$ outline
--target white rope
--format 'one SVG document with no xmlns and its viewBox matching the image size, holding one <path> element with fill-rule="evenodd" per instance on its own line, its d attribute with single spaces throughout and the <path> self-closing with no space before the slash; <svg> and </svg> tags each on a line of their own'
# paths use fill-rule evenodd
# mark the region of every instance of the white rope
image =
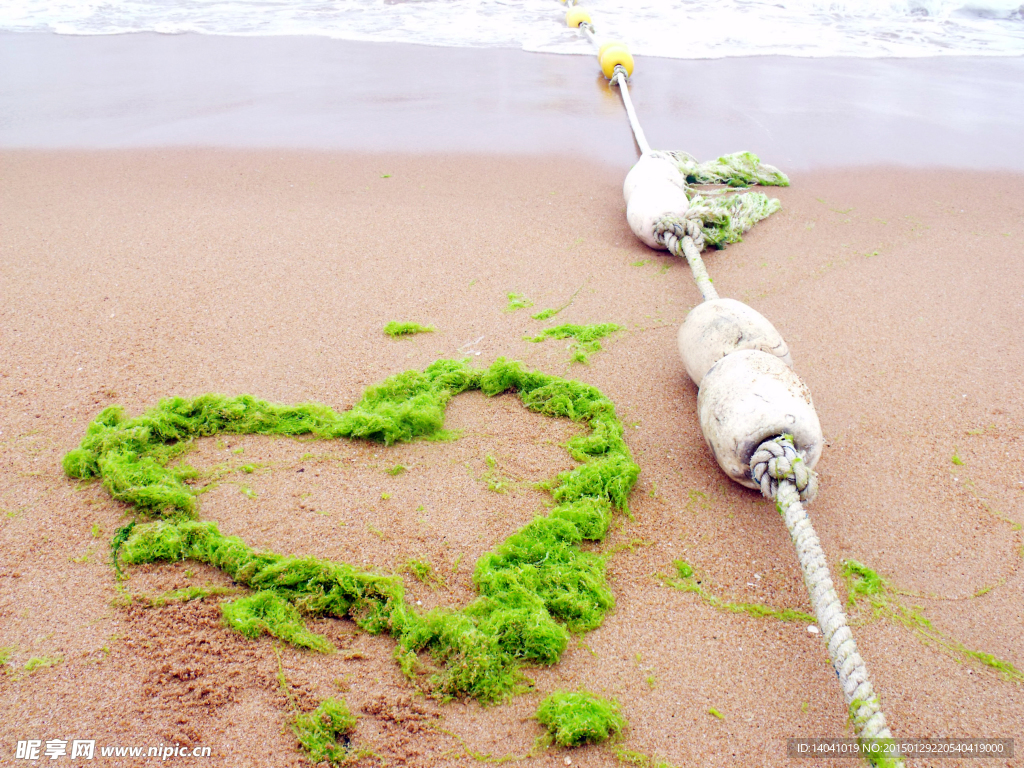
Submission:
<svg viewBox="0 0 1024 768">
<path fill-rule="evenodd" d="M 687 193 L 690 199 L 689 208 L 682 214 L 669 214 L 654 223 L 655 237 L 673 254 L 686 258 L 696 283 L 705 301 L 719 298 L 700 255 L 710 241 L 718 247 L 723 243 L 738 242 L 740 232 L 745 232 L 755 223 L 778 209 L 778 200 L 771 200 L 761 193 L 750 192 L 717 198 L 707 198 L 707 192 L 693 193 L 687 184 Z M 656 157 L 671 157 L 671 153 L 659 152 L 654 153 Z"/>
<path fill-rule="evenodd" d="M 580 24 L 579 28 L 584 32 L 589 41 L 594 47 L 599 49 L 599 45 L 594 27 L 592 23 L 585 22 Z"/>
<path fill-rule="evenodd" d="M 858 651 L 829 571 L 819 540 L 801 503 L 812 499 L 817 489 L 816 475 L 804 463 L 788 434 L 762 443 L 750 460 L 751 473 L 766 497 L 774 500 L 794 543 L 812 606 L 826 643 L 830 660 L 840 682 L 857 738 L 864 740 L 892 739 L 878 696 L 869 681 L 865 664 Z M 704 302 L 719 298 L 700 255 L 705 245 L 703 218 L 709 211 L 706 204 L 693 206 L 682 216 L 666 216 L 656 223 L 657 238 L 674 254 L 685 257 Z M 636 143 L 643 156 L 652 153 L 635 112 L 628 88 L 628 75 L 623 65 L 616 65 L 610 82 L 618 85 Z M 583 23 L 579 27 L 596 48 L 598 44 L 593 24 Z M 894 768 L 905 766 L 901 757 L 879 761 Z M 773 211 L 767 209 L 744 217 L 752 223 Z M 750 162 L 746 156 L 737 156 L 734 161 Z M 565 0 L 569 7 L 577 0 Z M 737 210 L 730 213 L 741 215 L 745 211 Z"/>
<path fill-rule="evenodd" d="M 657 236 L 670 252 L 678 256 L 685 257 L 690 267 L 692 275 L 704 301 L 720 298 L 699 253 L 704 248 L 704 237 L 702 223 L 699 217 L 699 211 L 690 209 L 684 217 L 666 216 L 656 223 Z"/>
<path fill-rule="evenodd" d="M 762 443 L 752 457 L 750 462 L 752 478 L 761 485 L 763 495 L 774 500 L 794 543 L 810 599 L 827 647 L 830 660 L 840 682 L 857 738 L 864 740 L 892 739 L 879 699 L 870 682 L 865 664 L 859 653 L 836 590 L 818 537 L 801 502 L 814 496 L 817 484 L 814 473 L 806 467 L 787 434 Z M 891 760 L 887 765 L 904 766 L 902 759 Z"/>
<path fill-rule="evenodd" d="M 650 154 L 652 150 L 640 125 L 631 100 L 627 84 L 628 76 L 625 70 L 621 65 L 616 65 L 612 81 L 618 85 L 634 137 L 642 155 Z"/>
<path fill-rule="evenodd" d="M 651 146 L 647 141 L 633 106 L 627 86 L 628 74 L 621 64 L 615 66 L 610 82 L 618 85 L 634 137 L 643 156 L 652 152 Z M 593 24 L 589 22 L 584 22 L 579 25 L 578 29 L 582 31 L 592 45 L 596 48 L 600 47 Z M 567 7 L 576 4 L 576 0 L 566 0 Z"/>
<path fill-rule="evenodd" d="M 610 83 L 618 85 L 635 140 L 643 155 L 649 154 L 652 150 L 640 125 L 630 97 L 627 84 L 629 75 L 621 64 L 615 66 Z M 594 27 L 591 23 L 581 23 L 579 27 L 593 46 L 599 49 L 599 44 Z"/>
<path fill-rule="evenodd" d="M 718 299 L 719 295 L 714 287 L 711 279 L 693 239 L 688 236 L 677 238 L 672 232 L 665 232 L 664 241 L 669 251 L 678 256 L 684 256 L 689 264 L 694 280 L 702 296 L 703 301 Z"/>
</svg>

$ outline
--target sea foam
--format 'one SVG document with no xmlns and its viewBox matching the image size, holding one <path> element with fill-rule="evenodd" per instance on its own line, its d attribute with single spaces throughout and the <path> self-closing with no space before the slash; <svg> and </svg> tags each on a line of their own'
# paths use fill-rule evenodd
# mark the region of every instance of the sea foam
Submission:
<svg viewBox="0 0 1024 768">
<path fill-rule="evenodd" d="M 586 0 L 599 35 L 624 40 L 636 54 L 678 58 L 715 58 L 771 54 L 796 56 L 915 57 L 946 55 L 1024 55 L 1024 6 L 1017 0 Z M 9 0 L 0 7 L 0 31 L 49 31 L 72 36 L 142 32 L 236 35 L 315 35 L 342 39 L 464 47 L 512 47 L 533 51 L 566 54 L 590 53 L 590 46 L 576 30 L 567 28 L 561 18 L 565 7 L 555 0 L 174 0 L 129 0 L 97 1 Z"/>
</svg>

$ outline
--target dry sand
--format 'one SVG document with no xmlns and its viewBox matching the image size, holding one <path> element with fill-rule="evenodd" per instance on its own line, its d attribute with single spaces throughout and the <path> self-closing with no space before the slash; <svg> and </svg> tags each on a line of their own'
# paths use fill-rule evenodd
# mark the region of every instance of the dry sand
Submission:
<svg viewBox="0 0 1024 768">
<path fill-rule="evenodd" d="M 210 745 L 213 758 L 167 762 L 230 767 L 304 765 L 287 725 L 291 705 L 276 679 L 282 670 L 300 708 L 340 694 L 362 718 L 354 739 L 398 765 L 472 765 L 463 748 L 497 756 L 527 753 L 542 729 L 529 719 L 540 699 L 553 689 L 582 687 L 618 697 L 631 724 L 627 747 L 683 767 L 812 765 L 785 758 L 787 736 L 847 736 L 846 710 L 820 640 L 803 624 L 724 613 L 653 578 L 681 557 L 698 567 L 708 589 L 723 599 L 808 609 L 789 537 L 770 504 L 723 478 L 703 444 L 695 414 L 696 392 L 677 357 L 675 329 L 699 297 L 683 263 L 639 245 L 625 226 L 620 188 L 624 168 L 564 157 L 158 149 L 110 151 L 7 151 L 0 155 L 0 509 L 0 646 L 12 649 L 0 683 L 0 765 L 12 765 L 17 740 L 87 738 L 104 745 Z M 221 626 L 217 600 L 158 608 L 119 608 L 106 542 L 128 513 L 99 486 L 65 479 L 59 463 L 101 408 L 116 402 L 136 414 L 166 396 L 245 392 L 279 402 L 320 401 L 341 409 L 357 401 L 363 388 L 397 372 L 465 354 L 482 366 L 501 356 L 596 385 L 615 402 L 642 474 L 631 500 L 635 521 L 621 520 L 604 548 L 643 540 L 608 561 L 617 610 L 550 668 L 529 670 L 537 690 L 493 708 L 417 697 L 392 660 L 393 642 L 337 620 L 313 623 L 343 650 L 328 657 L 243 638 Z M 832 564 L 854 557 L 887 576 L 947 635 L 1024 669 L 1024 472 L 1021 457 L 1024 289 L 1024 176 L 918 169 L 862 168 L 794 173 L 780 212 L 707 262 L 720 293 L 749 302 L 779 327 L 813 396 L 829 442 L 819 466 L 823 490 L 810 509 Z M 428 559 L 448 576 L 448 588 L 431 590 L 406 576 L 411 597 L 426 606 L 470 601 L 472 561 L 534 515 L 547 497 L 529 485 L 572 465 L 560 445 L 575 427 L 525 412 L 514 398 L 466 394 L 453 400 L 447 418 L 462 440 L 392 447 L 247 438 L 207 439 L 191 460 L 201 467 L 229 460 L 269 463 L 273 470 L 234 476 L 201 499 L 201 516 L 257 546 L 395 569 L 411 557 Z M 857 636 L 896 735 L 1023 738 L 1022 686 L 923 643 L 909 629 L 858 612 Z M 587 366 L 571 365 L 564 342 L 526 343 L 544 324 L 504 309 L 508 292 L 525 294 L 540 308 L 560 306 L 583 287 L 556 322 L 626 325 Z M 212 569 L 185 563 L 132 568 L 128 589 L 145 593 L 228 580 Z M 436 333 L 392 341 L 381 332 L 390 319 L 436 325 Z M 608 749 L 591 747 L 571 753 L 574 766 L 616 766 Z M 515 485 L 506 495 L 486 490 L 487 455 Z M 566 751 L 550 750 L 525 764 L 563 766 Z M 29 674 L 25 662 L 43 656 L 61 661 Z M 81 765 L 142 765 L 145 760 L 99 760 Z M 395 478 L 385 471 L 399 462 L 410 470 Z"/>
<path fill-rule="evenodd" d="M 702 569 L 715 595 L 797 609 L 808 604 L 786 531 L 767 503 L 723 479 L 703 444 L 695 418 L 695 394 L 675 351 L 675 329 L 698 297 L 683 263 L 637 245 L 623 221 L 618 171 L 564 160 L 206 151 L 4 154 L 1 473 L 3 645 L 14 648 L 2 685 L 4 745 L 26 738 L 96 738 L 105 744 L 196 743 L 213 747 L 215 766 L 301 764 L 286 728 L 287 701 L 277 688 L 274 642 L 244 640 L 220 626 L 215 604 L 119 610 L 105 543 L 127 512 L 97 487 L 64 479 L 59 462 L 101 407 L 118 402 L 135 414 L 165 396 L 250 392 L 270 400 L 351 405 L 364 387 L 396 372 L 467 353 L 482 366 L 501 355 L 594 384 L 615 401 L 643 475 L 631 498 L 636 522 L 623 521 L 607 545 L 642 539 L 654 544 L 615 555 L 609 563 L 618 609 L 554 668 L 531 671 L 538 691 L 493 709 L 415 699 L 390 657 L 392 641 L 360 634 L 343 621 L 318 625 L 354 658 L 282 651 L 284 670 L 307 705 L 339 691 L 364 715 L 356 739 L 409 764 L 463 764 L 457 742 L 399 714 L 418 706 L 481 753 L 523 754 L 541 729 L 525 718 L 552 688 L 583 686 L 620 697 L 632 725 L 628 746 L 682 765 L 781 765 L 787 736 L 847 734 L 845 709 L 820 643 L 803 625 L 722 613 L 651 578 L 681 556 Z M 785 208 L 737 245 L 707 258 L 720 292 L 749 302 L 774 321 L 788 340 L 823 421 L 829 445 L 819 466 L 824 490 L 811 509 L 832 562 L 857 557 L 905 589 L 944 598 L 913 600 L 948 635 L 1024 668 L 1020 521 L 1024 499 L 1020 454 L 1022 351 L 1021 177 L 865 170 L 795 175 L 792 188 L 777 190 Z M 569 426 L 524 412 L 514 399 L 463 395 L 452 403 L 448 421 L 467 435 L 453 444 L 311 444 L 253 438 L 206 441 L 195 462 L 222 462 L 235 449 L 275 470 L 241 477 L 202 497 L 202 515 L 258 546 L 392 568 L 420 556 L 447 572 L 462 558 L 449 590 L 429 591 L 408 578 L 412 595 L 426 604 L 463 604 L 472 597 L 469 563 L 531 517 L 545 498 L 539 490 L 490 493 L 481 480 L 487 454 L 522 484 L 550 476 L 572 463 L 559 447 Z M 856 630 L 897 735 L 1017 736 L 1024 718 L 1021 687 L 920 643 L 908 630 L 878 620 Z M 522 292 L 541 307 L 561 305 L 581 284 L 584 288 L 558 321 L 625 325 L 586 366 L 570 365 L 563 343 L 523 341 L 542 326 L 525 311 L 503 313 L 507 292 Z M 182 564 L 135 569 L 129 587 L 145 593 L 225 579 L 209 569 Z M 392 318 L 433 324 L 435 334 L 391 341 L 380 330 Z M 576 765 L 612 765 L 608 752 L 589 748 L 573 758 Z M 44 654 L 64 661 L 28 676 L 16 668 Z M 563 758 L 553 752 L 532 762 L 552 766 Z M 399 462 L 411 469 L 397 478 L 384 472 Z"/>
</svg>

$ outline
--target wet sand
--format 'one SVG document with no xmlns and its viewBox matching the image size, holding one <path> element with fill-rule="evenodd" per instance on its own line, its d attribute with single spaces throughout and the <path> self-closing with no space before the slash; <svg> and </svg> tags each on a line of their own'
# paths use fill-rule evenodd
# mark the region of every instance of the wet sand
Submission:
<svg viewBox="0 0 1024 768">
<path fill-rule="evenodd" d="M 11 650 L 0 681 L 2 764 L 11 762 L 18 739 L 96 739 L 99 745 L 187 744 L 212 747 L 213 758 L 169 760 L 214 766 L 305 764 L 287 727 L 292 708 L 310 709 L 327 696 L 344 696 L 361 719 L 353 740 L 397 765 L 472 765 L 467 753 L 527 754 L 542 729 L 528 718 L 549 691 L 582 687 L 619 698 L 631 725 L 625 747 L 682 766 L 812 765 L 785 758 L 788 737 L 849 735 L 846 710 L 820 641 L 805 625 L 724 612 L 658 581 L 680 557 L 695 565 L 708 591 L 724 600 L 807 610 L 807 600 L 788 536 L 770 504 L 724 479 L 703 444 L 695 414 L 696 396 L 674 349 L 676 328 L 699 297 L 682 262 L 639 245 L 625 225 L 620 186 L 628 162 L 588 150 L 580 155 L 470 154 L 238 148 L 52 149 L 44 131 L 36 149 L 0 153 L 0 285 L 0 618 L 0 646 Z M 246 392 L 278 402 L 318 401 L 345 408 L 368 386 L 394 373 L 465 354 L 482 366 L 501 356 L 595 385 L 615 402 L 642 475 L 630 499 L 634 520 L 621 519 L 604 544 L 617 609 L 550 668 L 528 669 L 536 690 L 489 709 L 470 702 L 441 703 L 417 695 L 392 659 L 393 640 L 361 634 L 347 621 L 312 622 L 341 649 L 328 657 L 241 637 L 222 627 L 216 600 L 157 608 L 119 608 L 106 542 L 128 517 L 100 486 L 66 480 L 59 464 L 101 408 L 117 402 L 136 414 L 169 395 Z M 784 208 L 736 245 L 706 258 L 719 292 L 750 303 L 780 328 L 814 397 L 828 443 L 819 467 L 823 491 L 810 509 L 833 567 L 851 557 L 886 575 L 944 635 L 1024 669 L 1021 451 L 1024 288 L 1024 176 L 962 169 L 867 167 L 796 169 L 790 188 L 774 190 Z M 548 497 L 531 485 L 573 464 L 560 446 L 573 426 L 527 413 L 512 398 L 466 394 L 449 405 L 448 427 L 464 430 L 460 441 L 396 446 L 241 438 L 207 439 L 190 459 L 199 468 L 243 459 L 271 469 L 231 476 L 200 499 L 200 515 L 256 546 L 396 569 L 410 558 L 428 559 L 448 582 L 433 590 L 406 576 L 411 598 L 425 605 L 463 605 L 474 596 L 470 564 L 532 517 Z M 1023 737 L 1024 696 L 991 669 L 925 644 L 908 628 L 857 610 L 855 633 L 897 736 Z M 504 309 L 508 292 L 524 294 L 540 309 L 560 306 L 583 287 L 555 322 L 625 325 L 586 366 L 571 363 L 564 342 L 527 343 L 546 324 Z M 195 584 L 229 584 L 214 570 L 188 563 L 131 568 L 128 590 L 151 594 Z M 526 765 L 617 766 L 607 747 L 542 752 Z M 436 325 L 436 333 L 392 341 L 381 332 L 390 319 Z M 487 455 L 513 486 L 505 495 L 486 489 Z M 785 167 L 747 134 L 723 150 L 750 148 Z M 1001 762 L 943 761 L 942 765 L 1022 765 L 1021 757 Z M 572 114 L 592 131 L 603 131 L 603 119 Z M 30 673 L 24 667 L 33 656 L 57 663 Z M 96 765 L 158 764 L 97 757 Z"/>
<path fill-rule="evenodd" d="M 0 33 L 0 147 L 101 148 L 195 146 L 505 154 L 563 154 L 624 167 L 636 159 L 618 93 L 609 88 L 592 57 L 539 54 L 507 49 L 465 49 L 355 42 L 306 37 L 231 37 L 143 34 L 90 37 Z M 814 59 L 768 56 L 694 61 L 639 57 L 631 91 L 651 145 L 663 149 L 683 149 L 702 159 L 748 148 L 788 170 L 887 164 L 1024 172 L 1024 58 Z"/>
</svg>

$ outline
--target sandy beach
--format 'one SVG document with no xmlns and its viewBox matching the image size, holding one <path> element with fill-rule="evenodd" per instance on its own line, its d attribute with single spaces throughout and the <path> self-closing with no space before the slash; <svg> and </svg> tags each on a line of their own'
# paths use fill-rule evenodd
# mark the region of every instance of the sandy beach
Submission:
<svg viewBox="0 0 1024 768">
<path fill-rule="evenodd" d="M 308 766 L 288 727 L 294 712 L 340 696 L 360 718 L 352 744 L 373 751 L 360 765 L 458 766 L 529 753 L 544 729 L 530 717 L 551 690 L 584 688 L 619 700 L 631 726 L 622 747 L 680 767 L 815 765 L 786 757 L 787 737 L 851 736 L 846 707 L 821 641 L 805 623 L 729 612 L 661 580 L 681 558 L 695 567 L 705 593 L 725 602 L 810 610 L 786 527 L 765 499 L 726 480 L 701 439 L 694 388 L 678 359 L 676 329 L 700 297 L 683 262 L 637 243 L 625 222 L 620 183 L 636 156 L 614 92 L 603 92 L 592 61 L 511 52 L 423 49 L 423 56 L 462 62 L 466 80 L 431 77 L 437 91 L 414 88 L 424 73 L 387 47 L 320 41 L 338 60 L 358 48 L 357 70 L 376 62 L 378 99 L 313 98 L 286 58 L 267 55 L 253 94 L 235 93 L 223 72 L 188 96 L 203 67 L 200 53 L 175 70 L 159 35 L 148 59 L 138 36 L 96 39 L 4 35 L 2 93 L 7 109 L 0 135 L 0 648 L 0 765 L 13 765 L 18 740 L 96 739 L 99 746 L 209 745 L 213 756 L 166 761 L 209 766 Z M 939 765 L 1024 765 L 1024 684 L 965 652 L 976 651 L 1024 671 L 1024 470 L 1021 463 L 1024 365 L 1024 155 L 1021 151 L 1020 60 L 941 61 L 956 109 L 938 110 L 943 92 L 923 62 L 773 61 L 652 62 L 652 83 L 635 75 L 637 105 L 653 143 L 701 156 L 749 148 L 790 173 L 792 186 L 768 190 L 784 207 L 734 246 L 705 256 L 719 293 L 750 303 L 780 329 L 812 394 L 828 442 L 818 468 L 823 491 L 809 508 L 835 573 L 845 559 L 860 561 L 892 582 L 891 600 L 929 621 L 944 645 L 862 603 L 851 608 L 854 630 L 896 737 L 1014 737 L 1018 756 L 998 761 L 942 760 Z M 232 585 L 219 570 L 189 562 L 132 567 L 120 586 L 107 558 L 110 538 L 132 515 L 98 483 L 68 480 L 60 465 L 101 409 L 117 403 L 134 416 L 169 396 L 216 392 L 350 408 L 368 385 L 446 357 L 485 367 L 501 356 L 597 387 L 614 402 L 642 475 L 604 543 L 616 606 L 600 628 L 574 639 L 557 665 L 525 669 L 535 688 L 498 706 L 423 697 L 397 667 L 392 638 L 365 634 L 348 621 L 310 620 L 340 651 L 324 655 L 234 633 L 221 623 L 220 598 L 126 609 L 121 591 L 151 595 L 196 585 Z M 199 500 L 199 517 L 259 548 L 398 572 L 411 559 L 429 561 L 445 582 L 431 587 L 404 573 L 409 599 L 424 608 L 470 603 L 474 561 L 543 511 L 551 496 L 535 485 L 576 464 L 561 446 L 580 427 L 526 411 L 515 397 L 464 393 L 449 404 L 446 425 L 459 440 L 401 444 L 232 437 L 202 439 L 187 461 L 201 470 L 249 462 L 258 472 L 232 471 Z M 683 68 L 751 82 L 754 72 L 818 78 L 818 90 L 780 86 L 745 113 L 718 91 L 687 125 L 673 116 L 680 79 Z M 525 341 L 554 323 L 623 325 L 585 365 L 571 362 L 566 341 Z M 521 765 L 621 766 L 608 746 L 540 751 Z M 242 39 L 181 36 L 176 44 L 229 60 Z M 435 332 L 392 340 L 381 329 L 394 319 L 434 326 Z M 544 62 L 528 75 L 547 85 L 524 96 L 517 87 L 518 60 Z M 158 759 L 99 758 L 81 765 L 157 765 Z M 447 87 L 460 107 L 450 125 L 442 122 Z M 535 308 L 506 311 L 510 292 L 530 298 Z M 547 323 L 529 313 L 569 305 Z M 92 73 L 69 64 L 91 51 Z M 148 72 L 187 84 L 170 91 Z M 834 84 L 861 78 L 861 95 Z"/>
</svg>

